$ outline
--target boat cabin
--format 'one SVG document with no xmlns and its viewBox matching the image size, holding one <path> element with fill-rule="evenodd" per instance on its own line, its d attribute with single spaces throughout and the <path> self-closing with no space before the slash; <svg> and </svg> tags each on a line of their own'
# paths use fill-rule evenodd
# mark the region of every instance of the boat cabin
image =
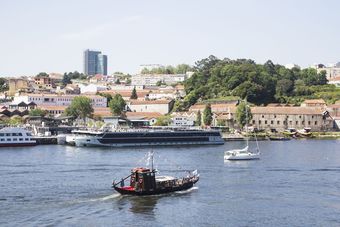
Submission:
<svg viewBox="0 0 340 227">
<path fill-rule="evenodd" d="M 135 168 L 131 170 L 130 185 L 130 187 L 134 188 L 136 192 L 137 191 L 154 191 L 156 188 L 156 181 L 155 172 L 153 169 L 152 171 L 148 168 L 144 168 L 140 167 L 142 168 Z"/>
</svg>

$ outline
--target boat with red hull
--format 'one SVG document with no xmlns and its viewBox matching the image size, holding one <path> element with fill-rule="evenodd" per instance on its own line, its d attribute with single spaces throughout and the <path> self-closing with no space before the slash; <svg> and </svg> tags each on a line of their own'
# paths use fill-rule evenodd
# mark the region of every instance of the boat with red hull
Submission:
<svg viewBox="0 0 340 227">
<path fill-rule="evenodd" d="M 117 183 L 113 182 L 112 186 L 115 190 L 121 194 L 126 195 L 135 195 L 139 196 L 148 195 L 154 195 L 173 192 L 178 191 L 186 190 L 192 188 L 196 182 L 197 183 L 199 179 L 199 175 L 196 170 L 190 172 L 187 176 L 180 178 L 169 176 L 157 176 L 157 171 L 152 167 L 151 169 L 141 167 L 132 169 L 130 175 L 122 179 Z M 129 180 L 129 185 L 127 186 L 124 185 L 125 180 Z"/>
</svg>

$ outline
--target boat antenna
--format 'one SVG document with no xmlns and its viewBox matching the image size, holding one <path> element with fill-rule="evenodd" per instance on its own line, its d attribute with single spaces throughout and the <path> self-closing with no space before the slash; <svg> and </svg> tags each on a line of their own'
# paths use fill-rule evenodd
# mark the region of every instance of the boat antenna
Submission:
<svg viewBox="0 0 340 227">
<path fill-rule="evenodd" d="M 154 162 L 153 158 L 154 152 L 152 148 L 151 155 L 151 171 L 152 171 L 155 169 L 153 168 Z"/>
</svg>

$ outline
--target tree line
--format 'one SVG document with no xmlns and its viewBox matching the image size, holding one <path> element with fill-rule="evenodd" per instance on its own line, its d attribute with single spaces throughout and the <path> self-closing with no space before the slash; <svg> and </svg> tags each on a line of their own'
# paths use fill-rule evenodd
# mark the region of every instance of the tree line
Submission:
<svg viewBox="0 0 340 227">
<path fill-rule="evenodd" d="M 243 59 L 231 60 L 227 58 L 221 59 L 211 55 L 209 57 L 196 62 L 194 68 L 195 72 L 189 79 L 184 82 L 185 89 L 187 94 L 184 100 L 175 102 L 175 111 L 185 110 L 197 102 L 206 100 L 226 97 L 231 96 L 236 96 L 242 99 L 246 99 L 250 102 L 259 105 L 275 102 L 285 103 L 294 102 L 296 98 L 301 97 L 311 96 L 317 92 L 334 91 L 339 95 L 340 93 L 333 85 L 327 85 L 326 71 L 317 72 L 317 70 L 311 68 L 303 69 L 296 68 L 288 69 L 281 65 L 275 64 L 269 60 L 264 64 L 258 64 L 254 61 L 250 59 Z"/>
</svg>

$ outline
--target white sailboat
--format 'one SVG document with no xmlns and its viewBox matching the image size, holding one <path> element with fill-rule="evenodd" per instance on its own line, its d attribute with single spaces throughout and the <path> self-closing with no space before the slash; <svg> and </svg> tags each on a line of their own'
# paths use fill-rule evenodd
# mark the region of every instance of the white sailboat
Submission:
<svg viewBox="0 0 340 227">
<path fill-rule="evenodd" d="M 248 120 L 247 105 L 246 107 L 246 131 L 247 135 L 246 140 L 246 146 L 242 149 L 236 149 L 225 151 L 224 156 L 224 160 L 246 160 L 250 160 L 259 159 L 260 157 L 260 152 L 256 135 L 255 133 L 256 145 L 257 145 L 256 152 L 252 152 L 249 148 L 248 128 L 247 122 L 248 124 Z"/>
</svg>

